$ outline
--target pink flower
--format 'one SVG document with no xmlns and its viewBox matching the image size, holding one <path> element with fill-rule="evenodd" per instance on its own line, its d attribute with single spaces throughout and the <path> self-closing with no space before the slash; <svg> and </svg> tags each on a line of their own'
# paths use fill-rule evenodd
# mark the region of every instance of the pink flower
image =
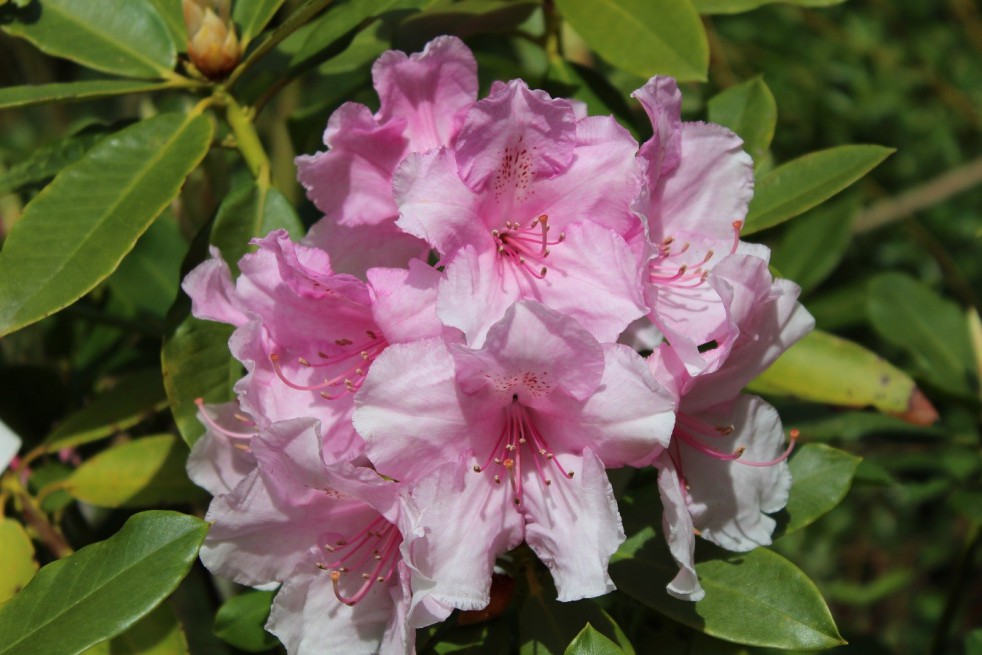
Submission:
<svg viewBox="0 0 982 655">
<path fill-rule="evenodd" d="M 478 85 L 475 60 L 469 49 L 457 37 L 441 36 L 428 43 L 423 52 L 408 56 L 398 51 L 385 52 L 375 63 L 372 70 L 375 88 L 381 100 L 381 107 L 375 115 L 364 105 L 349 102 L 341 106 L 330 118 L 324 137 L 328 151 L 297 158 L 298 177 L 313 202 L 326 216 L 310 230 L 304 242 L 329 252 L 338 270 L 360 275 L 373 266 L 403 266 L 413 257 L 425 258 L 427 245 L 393 227 L 399 212 L 392 196 L 392 176 L 399 163 L 409 154 L 449 145 L 457 133 L 463 114 L 476 102 Z"/>
<path fill-rule="evenodd" d="M 717 290 L 706 279 L 723 258 L 734 253 L 753 253 L 767 259 L 766 249 L 739 242 L 739 235 L 753 191 L 753 166 L 751 158 L 742 150 L 742 140 L 721 125 L 680 121 L 681 94 L 673 78 L 655 77 L 632 95 L 641 102 L 650 118 L 655 134 L 639 150 L 645 184 L 635 207 L 646 219 L 648 234 L 646 284 L 646 299 L 651 311 L 647 316 L 668 340 L 692 374 L 717 367 L 725 358 L 736 332 Z M 699 346 L 712 343 L 716 346 L 707 353 L 699 353 Z"/>
<path fill-rule="evenodd" d="M 757 397 L 739 393 L 744 386 L 813 327 L 813 319 L 796 300 L 799 288 L 787 280 L 772 280 L 765 261 L 754 256 L 736 255 L 724 259 L 709 276 L 709 283 L 723 297 L 728 317 L 739 330 L 726 359 L 718 370 L 691 377 L 675 349 L 663 343 L 648 360 L 654 377 L 680 397 L 678 414 L 670 446 L 657 458 L 659 489 L 664 508 L 663 524 L 672 554 L 680 566 L 680 572 L 667 588 L 671 596 L 694 601 L 704 596 L 693 566 L 694 533 L 724 548 L 743 552 L 770 543 L 776 521 L 768 515 L 785 507 L 791 482 L 787 462 L 797 433 L 792 430 L 792 442 L 786 447 L 781 421 L 773 407 Z"/>
<path fill-rule="evenodd" d="M 281 639 L 291 655 L 328 652 L 363 653 L 413 653 L 414 628 L 445 617 L 416 612 L 416 623 L 410 625 L 410 571 L 403 559 L 403 534 L 411 534 L 418 513 L 399 485 L 385 480 L 371 470 L 344 463 L 328 465 L 321 459 L 319 430 L 314 419 L 298 419 L 274 424 L 249 440 L 248 451 L 254 466 L 231 490 L 215 497 L 206 517 L 213 525 L 201 551 L 201 560 L 211 571 L 245 585 L 284 582 L 274 602 L 267 628 Z"/>
<path fill-rule="evenodd" d="M 196 317 L 229 323 L 237 327 L 230 340 L 231 351 L 249 372 L 235 387 L 242 410 L 262 428 L 275 422 L 300 417 L 311 417 L 322 421 L 325 453 L 331 461 L 350 461 L 361 453 L 364 445 L 351 426 L 353 399 L 373 361 L 390 343 L 437 335 L 445 331 L 435 314 L 437 271 L 415 260 L 408 269 L 371 269 L 368 283 L 333 271 L 327 254 L 318 249 L 293 244 L 282 230 L 254 242 L 260 249 L 243 257 L 239 264 L 242 274 L 233 285 L 229 269 L 217 253 L 189 274 L 183 285 L 192 299 Z"/>
<path fill-rule="evenodd" d="M 531 90 L 518 79 L 507 84 L 495 83 L 489 96 L 471 108 L 453 146 L 409 156 L 397 170 L 393 183 L 400 216 L 397 225 L 438 249 L 447 274 L 439 289 L 438 314 L 445 324 L 461 329 L 472 345 L 481 345 L 489 329 L 517 299 L 532 299 L 573 317 L 601 341 L 613 341 L 629 322 L 646 312 L 639 285 L 639 262 L 624 239 L 641 229 L 629 206 L 640 185 L 635 161 L 636 141 L 610 117 L 578 117 L 571 102 Z"/>
<path fill-rule="evenodd" d="M 607 561 L 623 539 L 621 522 L 604 469 L 644 462 L 655 448 L 667 446 L 673 420 L 671 401 L 656 384 L 638 354 L 623 346 L 599 343 L 573 319 L 533 302 L 521 301 L 509 308 L 503 319 L 490 329 L 483 348 L 477 350 L 432 339 L 391 346 L 377 361 L 356 399 L 355 426 L 366 441 L 366 452 L 381 473 L 413 486 L 412 495 L 421 509 L 421 528 L 426 538 L 408 550 L 419 575 L 432 580 L 430 599 L 446 607 L 481 609 L 487 604 L 494 557 L 526 540 L 553 573 L 561 601 L 594 596 L 614 589 L 607 574 Z"/>
</svg>

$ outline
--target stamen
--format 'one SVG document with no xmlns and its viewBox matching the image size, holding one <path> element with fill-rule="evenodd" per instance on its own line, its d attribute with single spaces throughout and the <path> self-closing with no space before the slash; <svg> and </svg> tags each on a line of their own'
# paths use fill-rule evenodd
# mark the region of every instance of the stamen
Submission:
<svg viewBox="0 0 982 655">
<path fill-rule="evenodd" d="M 203 398 L 200 397 L 195 399 L 195 403 L 199 409 L 202 416 L 203 420 L 212 431 L 230 438 L 237 439 L 250 439 L 256 435 L 256 433 L 246 433 L 231 431 L 221 426 L 213 419 L 205 408 Z M 239 420 L 248 421 L 244 416 Z M 235 418 L 239 418 L 238 414 Z"/>
<path fill-rule="evenodd" d="M 496 251 L 501 257 L 512 261 L 516 268 L 538 279 L 544 279 L 548 269 L 544 265 L 535 269 L 530 261 L 542 260 L 549 256 L 550 252 L 549 246 L 561 244 L 565 239 L 565 233 L 560 233 L 557 239 L 550 241 L 548 235 L 550 227 L 548 223 L 548 216 L 544 214 L 532 220 L 528 228 L 524 228 L 516 221 L 506 221 L 501 229 L 491 229 L 491 235 L 496 244 Z"/>
<path fill-rule="evenodd" d="M 767 467 L 775 465 L 786 460 L 790 455 L 793 450 L 800 435 L 800 432 L 796 429 L 792 429 L 789 434 L 790 440 L 786 450 L 780 455 L 772 460 L 760 462 L 761 461 L 754 461 L 740 460 L 739 463 L 749 466 L 760 467 Z"/>
</svg>

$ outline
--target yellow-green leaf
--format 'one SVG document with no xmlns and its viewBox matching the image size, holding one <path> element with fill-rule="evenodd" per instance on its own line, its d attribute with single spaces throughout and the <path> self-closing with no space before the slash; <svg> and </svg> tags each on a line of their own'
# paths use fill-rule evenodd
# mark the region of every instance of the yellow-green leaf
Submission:
<svg viewBox="0 0 982 655">
<path fill-rule="evenodd" d="M 710 122 L 720 124 L 730 129 L 743 139 L 745 149 L 752 158 L 756 168 L 766 155 L 773 137 L 777 120 L 777 109 L 774 97 L 760 75 L 742 83 L 729 88 L 709 100 L 708 105 L 708 118 Z"/>
<path fill-rule="evenodd" d="M 10 599 L 28 583 L 38 569 L 38 565 L 34 558 L 35 553 L 33 545 L 23 526 L 13 519 L 5 518 L 0 520 L 0 604 Z"/>
</svg>

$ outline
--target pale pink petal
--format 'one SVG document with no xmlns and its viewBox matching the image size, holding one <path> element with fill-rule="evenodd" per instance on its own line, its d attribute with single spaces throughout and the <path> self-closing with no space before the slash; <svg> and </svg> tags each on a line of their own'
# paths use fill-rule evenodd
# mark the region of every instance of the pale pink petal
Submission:
<svg viewBox="0 0 982 655">
<path fill-rule="evenodd" d="M 345 226 L 325 219 L 314 224 L 302 242 L 321 249 L 329 254 L 333 268 L 339 273 L 345 273 L 365 280 L 367 270 L 374 267 L 404 267 L 412 259 L 425 259 L 431 248 L 423 241 L 402 231 L 392 221 L 374 225 Z"/>
<path fill-rule="evenodd" d="M 442 335 L 444 327 L 436 314 L 437 287 L 442 276 L 439 271 L 419 260 L 411 260 L 408 264 L 408 269 L 386 268 L 373 268 L 366 273 L 373 293 L 372 311 L 376 322 L 389 343 L 403 342 Z"/>
<path fill-rule="evenodd" d="M 467 436 L 475 430 L 459 401 L 453 359 L 441 339 L 428 339 L 389 346 L 373 364 L 365 382 L 355 399 L 354 426 L 366 443 L 366 453 L 381 473 L 401 481 L 412 481 L 420 478 L 442 463 L 457 460 L 469 447 Z"/>
<path fill-rule="evenodd" d="M 550 227 L 557 232 L 576 222 L 591 221 L 611 229 L 623 236 L 631 234 L 638 226 L 639 220 L 630 210 L 630 204 L 640 190 L 640 178 L 635 156 L 638 146 L 633 137 L 611 117 L 596 116 L 576 122 L 576 145 L 572 162 L 562 175 L 536 181 L 534 192 L 516 211 L 525 221 L 516 216 L 511 217 L 523 223 L 543 214 L 548 216 Z"/>
<path fill-rule="evenodd" d="M 351 226 L 362 225 L 374 225 L 396 218 L 398 211 L 392 198 L 391 183 L 393 171 L 408 152 L 408 141 L 403 135 L 405 123 L 400 121 L 379 124 L 366 106 L 354 103 L 345 103 L 331 116 L 324 140 L 330 147 L 329 151 L 297 157 L 298 179 L 305 188 L 310 199 L 325 215 L 324 220 Z"/>
<path fill-rule="evenodd" d="M 200 264 L 187 275 L 182 283 L 182 287 L 192 300 L 192 313 L 197 318 L 226 323 L 238 326 L 248 322 L 247 310 L 237 296 L 229 268 L 216 248 L 210 247 L 211 257 Z"/>
<path fill-rule="evenodd" d="M 704 356 L 699 353 L 699 347 L 716 340 L 717 346 L 730 343 L 736 332 L 736 326 L 731 320 L 717 289 L 706 280 L 698 284 L 691 282 L 678 285 L 648 285 L 646 296 L 650 309 L 649 318 L 664 334 L 666 339 L 676 351 L 691 375 L 697 375 L 710 367 L 711 360 L 723 353 L 710 353 Z"/>
<path fill-rule="evenodd" d="M 514 274 L 502 275 L 502 267 L 511 266 L 503 263 L 493 250 L 487 248 L 479 251 L 469 245 L 459 251 L 446 268 L 438 289 L 437 313 L 442 322 L 463 332 L 469 345 L 476 347 L 483 345 L 488 329 L 504 316 L 506 309 L 522 297 L 522 290 Z"/>
<path fill-rule="evenodd" d="M 253 240 L 252 244 L 270 252 L 275 258 L 281 280 L 298 296 L 316 301 L 326 298 L 333 300 L 339 297 L 357 304 L 366 305 L 370 303 L 370 297 L 364 282 L 350 275 L 334 273 L 328 253 L 322 249 L 292 242 L 288 233 L 284 230 L 275 230 L 265 237 Z M 251 275 L 256 269 L 251 265 L 247 265 L 244 272 Z"/>
<path fill-rule="evenodd" d="M 576 118 L 570 102 L 562 99 L 553 99 L 541 91 L 530 90 L 520 79 L 493 87 L 488 97 L 477 103 L 468 113 L 455 145 L 456 159 L 461 178 L 472 190 L 479 191 L 488 187 L 500 204 L 509 204 L 512 197 L 520 200 L 525 196 L 533 179 L 554 176 L 569 167 L 576 142 Z"/>
<path fill-rule="evenodd" d="M 670 175 L 661 177 L 656 185 L 649 189 L 650 203 L 645 213 L 648 219 L 651 239 L 656 242 L 673 235 L 677 240 L 693 235 L 727 242 L 732 239 L 734 221 L 743 221 L 753 194 L 753 161 L 742 149 L 743 141 L 730 131 L 718 125 L 695 122 L 683 124 L 681 130 L 681 151 L 679 165 Z"/>
<path fill-rule="evenodd" d="M 428 151 L 424 154 L 411 154 L 397 169 L 392 182 L 394 194 L 399 207 L 399 218 L 396 224 L 402 230 L 427 242 L 445 257 L 466 245 L 484 243 L 491 248 L 492 238 L 479 213 L 478 198 L 463 182 L 458 174 L 452 152 L 446 149 Z"/>
<path fill-rule="evenodd" d="M 418 482 L 412 489 L 412 495 L 421 508 L 419 527 L 422 536 L 404 543 L 404 557 L 415 570 L 412 585 L 414 594 L 413 605 L 418 605 L 426 598 L 443 606 L 469 610 L 483 609 L 488 603 L 492 572 L 496 557 L 521 543 L 523 536 L 523 522 L 512 501 L 506 485 L 495 484 L 490 476 L 473 472 L 465 460 L 459 460 L 442 466 Z"/>
<path fill-rule="evenodd" d="M 643 87 L 630 94 L 639 101 L 649 117 L 653 130 L 653 136 L 641 146 L 639 155 L 645 165 L 648 184 L 653 188 L 661 176 L 670 174 L 678 166 L 680 154 L 680 138 L 682 125 L 680 117 L 681 103 L 681 94 L 674 77 L 654 76 Z"/>
<path fill-rule="evenodd" d="M 682 600 L 695 601 L 703 599 L 705 595 L 697 576 L 694 563 L 695 535 L 691 517 L 686 503 L 685 492 L 674 464 L 668 454 L 663 453 L 656 464 L 659 468 L 658 485 L 663 507 L 662 525 L 671 554 L 680 568 L 679 572 L 666 588 L 667 592 L 674 597 Z"/>
<path fill-rule="evenodd" d="M 498 404 L 506 405 L 516 398 L 525 406 L 534 407 L 556 391 L 581 403 L 595 392 L 604 372 L 604 354 L 599 343 L 575 321 L 536 302 L 521 301 L 510 306 L 501 321 L 492 326 L 482 349 L 474 350 L 460 346 L 451 349 L 456 364 L 457 380 L 467 394 L 486 388 L 490 394 L 500 396 Z"/>
<path fill-rule="evenodd" d="M 208 420 L 200 421 L 208 428 L 205 434 L 194 444 L 188 457 L 187 470 L 189 478 L 196 484 L 205 489 L 214 496 L 230 493 L 257 465 L 249 449 L 249 443 L 255 431 L 255 425 L 245 423 L 237 418 L 241 413 L 238 402 L 231 402 L 220 405 L 209 405 L 199 411 L 199 421 L 203 412 L 208 412 Z M 212 424 L 222 427 L 226 432 L 219 432 L 212 428 Z M 231 436 L 242 433 L 242 437 Z"/>
<path fill-rule="evenodd" d="M 741 395 L 730 412 L 720 414 L 712 412 L 692 417 L 710 425 L 734 425 L 733 434 L 722 436 L 717 433 L 701 442 L 716 450 L 731 454 L 739 448 L 747 449 L 738 460 L 723 461 L 701 452 L 681 441 L 680 455 L 685 476 L 689 484 L 690 508 L 694 524 L 704 538 L 730 551 L 749 551 L 757 546 L 770 544 L 776 521 L 765 513 L 777 512 L 786 505 L 792 478 L 785 460 L 769 466 L 752 466 L 743 462 L 767 463 L 779 458 L 786 449 L 785 438 L 780 419 L 774 408 L 756 396 Z"/>
<path fill-rule="evenodd" d="M 604 364 L 602 380 L 595 393 L 580 403 L 557 399 L 551 416 L 536 423 L 550 444 L 564 444 L 565 448 L 575 451 L 588 447 L 598 455 L 606 467 L 615 468 L 627 465 L 640 466 L 649 463 L 661 449 L 668 446 L 674 423 L 674 402 L 667 392 L 658 385 L 643 359 L 628 347 L 615 344 L 603 344 Z"/>
<path fill-rule="evenodd" d="M 387 587 L 377 587 L 355 606 L 349 606 L 336 599 L 329 573 L 316 568 L 317 555 L 315 551 L 299 563 L 275 597 L 266 628 L 280 639 L 290 655 L 320 655 L 337 652 L 353 655 L 377 655 L 396 611 L 393 599 Z"/>
<path fill-rule="evenodd" d="M 581 456 L 557 455 L 566 470 L 575 474 L 572 479 L 559 477 L 547 486 L 535 471 L 526 469 L 525 480 L 525 493 L 521 509 L 526 521 L 526 541 L 552 573 L 560 601 L 569 601 L 598 596 L 613 591 L 615 587 L 607 572 L 608 562 L 625 538 L 615 499 L 602 462 L 591 450 L 585 449 Z"/>
<path fill-rule="evenodd" d="M 459 125 L 462 114 L 476 101 L 478 88 L 477 64 L 472 53 L 462 41 L 452 36 L 440 36 L 427 43 L 423 51 L 407 56 L 401 51 L 388 51 L 378 58 L 372 68 L 374 85 L 382 104 L 376 118 L 381 124 L 394 119 L 404 119 L 406 123 L 405 134 L 408 138 L 410 151 L 422 152 L 432 148 L 449 145 Z"/>
</svg>

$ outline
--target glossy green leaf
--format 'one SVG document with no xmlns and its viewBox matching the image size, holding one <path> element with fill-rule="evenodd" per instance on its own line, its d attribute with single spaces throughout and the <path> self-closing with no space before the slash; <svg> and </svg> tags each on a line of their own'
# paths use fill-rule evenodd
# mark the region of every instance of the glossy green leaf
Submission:
<svg viewBox="0 0 982 655">
<path fill-rule="evenodd" d="M 565 655 L 622 655 L 625 653 L 618 645 L 596 630 L 591 624 L 587 623 L 583 629 L 573 640 L 565 651 Z"/>
<path fill-rule="evenodd" d="M 23 160 L 11 166 L 0 174 L 0 197 L 27 186 L 40 184 L 55 176 L 60 170 L 79 159 L 96 143 L 105 137 L 107 133 L 103 130 L 97 128 L 91 131 L 87 131 L 55 140 L 36 149 Z"/>
<path fill-rule="evenodd" d="M 732 553 L 700 544 L 697 550 L 697 572 L 706 594 L 704 599 L 695 603 L 674 599 L 666 593 L 665 586 L 677 573 L 678 567 L 672 559 L 662 537 L 648 527 L 625 542 L 611 564 L 610 573 L 619 590 L 657 611 L 708 635 L 740 644 L 799 650 L 820 650 L 844 644 L 826 604 L 812 581 L 790 562 L 774 552 L 762 547 L 747 553 Z"/>
<path fill-rule="evenodd" d="M 61 486 L 75 498 L 100 507 L 145 507 L 163 504 L 175 504 L 200 497 L 201 491 L 188 479 L 185 469 L 188 452 L 186 445 L 174 435 L 159 435 L 139 438 L 110 448 L 83 462 Z"/>
<path fill-rule="evenodd" d="M 33 543 L 22 525 L 13 519 L 4 518 L 0 520 L 0 605 L 11 598 L 27 584 L 38 570 Z"/>
<path fill-rule="evenodd" d="M 840 503 L 847 493 L 861 458 L 835 448 L 822 444 L 806 444 L 795 453 L 789 463 L 792 479 L 792 486 L 785 511 L 789 518 L 783 529 L 784 534 L 806 527 L 831 510 Z"/>
<path fill-rule="evenodd" d="M 141 310 L 163 318 L 176 298 L 180 283 L 180 263 L 188 248 L 175 221 L 162 218 L 153 223 L 144 235 L 138 240 L 133 249 L 120 263 L 117 270 L 105 281 L 115 295 Z"/>
<path fill-rule="evenodd" d="M 239 31 L 239 39 L 244 49 L 252 38 L 259 34 L 274 16 L 285 0 L 236 0 L 233 4 L 233 19 Z"/>
<path fill-rule="evenodd" d="M 493 34 L 512 33 L 534 13 L 540 3 L 528 0 L 515 0 L 508 2 L 497 0 L 462 0 L 455 2 L 428 2 L 423 1 L 412 3 L 420 6 L 429 5 L 425 10 L 408 16 L 399 25 L 394 45 L 407 52 L 420 51 L 428 41 L 442 34 L 451 34 L 465 39 L 478 34 Z M 396 4 L 394 8 L 405 7 L 408 3 L 404 1 Z"/>
<path fill-rule="evenodd" d="M 588 45 L 611 64 L 643 78 L 658 74 L 671 75 L 682 81 L 705 81 L 708 69 L 709 51 L 705 33 L 698 14 L 689 0 L 556 0 L 556 6 L 561 14 L 584 39 Z"/>
<path fill-rule="evenodd" d="M 15 20 L 2 27 L 7 33 L 27 39 L 47 54 L 66 58 L 88 67 L 123 76 L 143 78 L 156 78 L 170 76 L 176 62 L 176 50 L 166 24 L 148 0 L 39 0 L 15 15 Z"/>
<path fill-rule="evenodd" d="M 747 387 L 754 392 L 777 395 L 790 395 L 809 401 L 853 407 L 873 406 L 883 412 L 901 414 L 911 409 L 911 402 L 917 390 L 913 380 L 908 375 L 879 356 L 860 345 L 816 329 L 791 347 L 767 370 L 750 383 Z"/>
<path fill-rule="evenodd" d="M 204 429 L 197 417 L 196 399 L 200 397 L 210 403 L 226 402 L 235 398 L 231 387 L 243 375 L 241 366 L 229 353 L 228 340 L 233 330 L 231 326 L 198 319 L 188 316 L 165 340 L 162 352 L 162 366 L 164 373 L 164 384 L 175 420 L 185 442 L 190 446 L 204 433 Z"/>
<path fill-rule="evenodd" d="M 805 7 L 827 7 L 843 3 L 846 0 L 692 0 L 700 14 L 730 14 L 746 12 L 768 4 L 781 3 Z"/>
<path fill-rule="evenodd" d="M 58 102 L 70 102 L 128 94 L 161 90 L 173 87 L 172 83 L 136 80 L 110 80 L 106 79 L 75 82 L 17 86 L 0 88 L 0 109 Z"/>
<path fill-rule="evenodd" d="M 895 150 L 875 145 L 845 145 L 810 153 L 788 162 L 761 176 L 756 182 L 754 195 L 742 234 L 748 235 L 781 223 L 814 207 L 848 187 L 874 168 Z"/>
<path fill-rule="evenodd" d="M 867 307 L 871 324 L 882 339 L 907 351 L 921 373 L 935 386 L 952 393 L 967 395 L 973 392 L 974 355 L 967 323 L 959 307 L 953 302 L 942 297 L 923 284 L 906 275 L 898 273 L 883 273 L 869 283 Z"/>
<path fill-rule="evenodd" d="M 250 652 L 261 652 L 274 647 L 279 643 L 276 637 L 265 631 L 264 627 L 269 615 L 271 604 L 275 595 L 273 591 L 247 590 L 242 593 L 229 599 L 219 609 L 215 618 L 214 633 L 226 642 L 242 650 Z"/>
<path fill-rule="evenodd" d="M 851 227 L 859 208 L 856 197 L 850 197 L 842 201 L 837 200 L 818 207 L 800 217 L 789 225 L 779 245 L 773 249 L 771 262 L 782 276 L 797 282 L 806 293 L 815 288 L 837 268 L 852 241 Z"/>
<path fill-rule="evenodd" d="M 171 593 L 190 568 L 207 531 L 207 523 L 194 517 L 167 511 L 149 511 L 131 517 L 117 534 L 105 541 L 90 545 L 70 556 L 45 566 L 20 593 L 0 608 L 0 655 L 72 655 L 124 631 L 149 612 Z"/>
<path fill-rule="evenodd" d="M 188 39 L 187 30 L 184 21 L 181 3 L 175 0 L 148 0 L 154 7 L 166 26 L 173 42 L 178 52 L 186 52 Z"/>
<path fill-rule="evenodd" d="M 293 207 L 279 191 L 269 186 L 263 186 L 250 178 L 226 196 L 218 210 L 211 233 L 210 242 L 219 249 L 233 271 L 237 272 L 237 261 L 250 249 L 249 242 L 253 237 L 261 237 L 276 229 L 285 229 L 297 240 L 303 235 L 303 226 Z"/>
<path fill-rule="evenodd" d="M 44 445 L 49 452 L 55 452 L 64 448 L 77 446 L 110 436 L 137 424 L 153 413 L 162 410 L 167 403 L 160 372 L 154 368 L 124 377 L 110 390 L 98 396 L 87 406 L 67 418 L 46 438 Z"/>
<path fill-rule="evenodd" d="M 187 642 L 182 629 L 173 611 L 165 602 L 127 630 L 109 641 L 109 655 L 187 655 L 189 651 Z"/>
<path fill-rule="evenodd" d="M 752 157 L 756 168 L 764 160 L 773 138 L 777 119 L 777 107 L 773 95 L 761 76 L 757 76 L 743 83 L 733 86 L 710 99 L 708 103 L 708 120 L 726 126 L 743 139 L 745 149 Z"/>
<path fill-rule="evenodd" d="M 51 184 L 33 199 L 8 236 L 0 256 L 0 337 L 41 319 L 74 302 L 110 274 L 150 224 L 178 193 L 184 180 L 206 153 L 212 137 L 212 122 L 203 115 L 164 114 L 129 127 L 101 141 L 76 162 L 61 171 Z"/>
</svg>

